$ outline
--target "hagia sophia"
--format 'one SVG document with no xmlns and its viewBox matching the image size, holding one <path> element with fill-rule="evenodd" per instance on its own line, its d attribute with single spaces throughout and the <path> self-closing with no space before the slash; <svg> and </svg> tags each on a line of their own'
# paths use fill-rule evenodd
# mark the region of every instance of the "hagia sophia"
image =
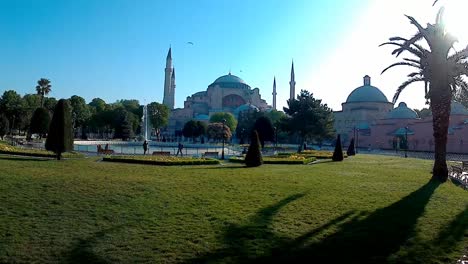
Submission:
<svg viewBox="0 0 468 264">
<path fill-rule="evenodd" d="M 403 143 L 407 141 L 409 150 L 418 151 L 433 151 L 434 145 L 432 126 L 432 116 L 420 118 L 416 112 L 402 102 L 395 106 L 379 88 L 371 85 L 371 77 L 366 75 L 363 79 L 363 85 L 351 91 L 346 100 L 342 105 L 342 111 L 334 111 L 334 126 L 337 134 L 341 134 L 343 145 L 347 146 L 353 137 L 360 148 L 383 149 L 395 149 L 404 148 Z M 236 117 L 243 111 L 249 110 L 268 111 L 276 108 L 276 81 L 273 82 L 273 98 L 271 106 L 261 97 L 259 88 L 253 88 L 240 78 L 230 73 L 218 78 L 208 85 L 207 89 L 188 96 L 184 102 L 184 107 L 174 109 L 175 91 L 175 70 L 172 66 L 172 58 L 170 48 L 166 60 L 163 103 L 171 110 L 169 124 L 166 129 L 166 133 L 173 133 L 177 130 L 181 130 L 186 122 L 190 120 L 208 121 L 211 114 L 219 112 L 230 112 Z M 450 153 L 468 153 L 468 139 L 464 139 L 468 134 L 468 110 L 460 103 L 452 100 L 447 149 Z M 291 66 L 290 99 L 296 98 L 294 64 Z"/>
</svg>

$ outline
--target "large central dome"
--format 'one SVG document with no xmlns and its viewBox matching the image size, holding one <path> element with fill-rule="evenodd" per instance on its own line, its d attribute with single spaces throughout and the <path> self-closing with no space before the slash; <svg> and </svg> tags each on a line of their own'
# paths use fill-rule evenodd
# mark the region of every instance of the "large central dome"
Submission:
<svg viewBox="0 0 468 264">
<path fill-rule="evenodd" d="M 385 95 L 376 87 L 370 85 L 370 77 L 366 75 L 364 78 L 364 86 L 359 87 L 357 88 L 352 92 L 351 92 L 346 101 L 347 103 L 356 102 L 383 102 L 388 103 L 388 101 Z"/>
<path fill-rule="evenodd" d="M 233 75 L 230 73 L 227 75 L 225 75 L 218 78 L 210 85 L 208 86 L 210 87 L 218 85 L 222 88 L 250 88 L 250 86 L 243 80 L 237 76 Z"/>
</svg>

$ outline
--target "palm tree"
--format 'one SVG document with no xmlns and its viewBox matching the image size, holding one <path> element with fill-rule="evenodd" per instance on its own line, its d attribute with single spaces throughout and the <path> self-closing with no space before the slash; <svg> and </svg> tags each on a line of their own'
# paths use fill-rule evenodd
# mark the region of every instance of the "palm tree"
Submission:
<svg viewBox="0 0 468 264">
<path fill-rule="evenodd" d="M 43 78 L 37 81 L 38 85 L 36 87 L 37 94 L 41 96 L 41 107 L 43 107 L 44 99 L 44 97 L 50 93 L 51 89 L 51 87 L 50 80 Z"/>
<path fill-rule="evenodd" d="M 392 101 L 395 103 L 402 91 L 409 85 L 416 82 L 424 82 L 425 86 L 426 98 L 430 104 L 433 114 L 433 133 L 435 145 L 435 159 L 432 178 L 445 183 L 448 177 L 448 171 L 446 161 L 446 147 L 449 122 L 451 99 L 456 92 L 462 90 L 468 91 L 468 85 L 464 80 L 462 76 L 468 76 L 468 47 L 458 52 L 451 52 L 453 45 L 457 40 L 445 30 L 443 19 L 444 8 L 441 8 L 438 13 L 435 24 L 429 24 L 425 27 L 421 26 L 413 17 L 407 16 L 410 21 L 418 30 L 414 36 L 408 39 L 400 37 L 394 37 L 381 45 L 394 45 L 398 47 L 391 53 L 397 57 L 404 52 L 412 54 L 413 58 L 403 58 L 403 61 L 395 63 L 383 70 L 383 72 L 395 66 L 403 65 L 415 68 L 417 70 L 408 75 L 409 79 L 399 86 Z M 424 48 L 420 43 L 423 40 L 428 48 Z"/>
</svg>

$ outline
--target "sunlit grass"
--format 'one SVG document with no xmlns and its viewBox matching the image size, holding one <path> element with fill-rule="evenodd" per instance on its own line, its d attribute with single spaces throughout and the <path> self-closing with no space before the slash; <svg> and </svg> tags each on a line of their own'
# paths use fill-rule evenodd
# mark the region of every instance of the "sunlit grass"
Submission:
<svg viewBox="0 0 468 264">
<path fill-rule="evenodd" d="M 101 162 L 97 159 L 69 160 L 62 161 L 26 159 L 4 156 L 0 157 L 0 262 L 75 262 L 121 263 L 230 262 L 295 262 L 330 260 L 351 263 L 380 263 L 384 260 L 399 263 L 437 263 L 452 262 L 462 255 L 463 246 L 467 244 L 467 192 L 449 182 L 438 187 L 427 183 L 430 178 L 431 162 L 414 159 L 359 155 L 340 162 L 327 162 L 314 165 L 268 165 L 246 169 L 241 165 L 226 163 L 222 165 L 169 167 Z"/>
</svg>

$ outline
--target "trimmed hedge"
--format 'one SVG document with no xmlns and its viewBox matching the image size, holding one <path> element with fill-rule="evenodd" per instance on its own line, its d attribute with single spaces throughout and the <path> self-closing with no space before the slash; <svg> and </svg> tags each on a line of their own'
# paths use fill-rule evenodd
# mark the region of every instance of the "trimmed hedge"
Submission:
<svg viewBox="0 0 468 264">
<path fill-rule="evenodd" d="M 0 154 L 15 155 L 26 156 L 39 157 L 56 158 L 56 154 L 52 152 L 43 150 L 35 149 L 17 148 L 19 147 L 12 146 L 5 143 L 0 143 Z M 68 152 L 63 154 L 63 157 L 68 158 L 83 158 L 84 156 L 85 155 L 79 153 L 73 152 Z"/>
<path fill-rule="evenodd" d="M 165 166 L 188 165 L 215 165 L 220 164 L 220 161 L 216 159 L 204 158 L 175 157 L 165 156 L 156 156 L 158 157 L 150 156 L 146 157 L 142 156 L 107 156 L 103 157 L 103 161 L 114 162 L 130 163 L 137 164 L 156 165 Z"/>
<path fill-rule="evenodd" d="M 302 157 L 293 158 L 283 157 L 273 156 L 271 157 L 264 157 L 263 159 L 263 163 L 266 164 L 283 164 L 290 165 L 299 164 L 299 165 L 311 163 L 317 159 L 314 157 L 306 157 L 300 158 Z M 235 163 L 245 163 L 245 161 L 243 157 L 231 157 L 228 161 Z"/>
</svg>

